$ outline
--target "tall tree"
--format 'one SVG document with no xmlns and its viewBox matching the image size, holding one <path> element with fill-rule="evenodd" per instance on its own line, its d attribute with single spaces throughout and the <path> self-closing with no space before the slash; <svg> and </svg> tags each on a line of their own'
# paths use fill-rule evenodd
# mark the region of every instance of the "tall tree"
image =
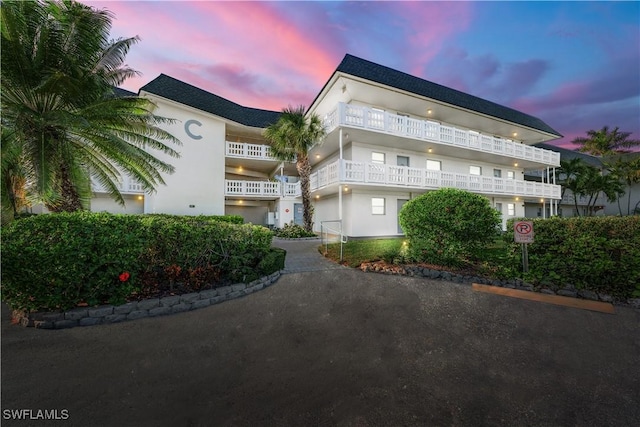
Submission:
<svg viewBox="0 0 640 427">
<path fill-rule="evenodd" d="M 627 152 L 636 147 L 640 147 L 640 140 L 635 140 L 629 139 L 631 132 L 620 132 L 618 126 L 610 131 L 608 126 L 604 126 L 601 130 L 591 130 L 587 131 L 588 137 L 577 137 L 571 142 L 580 146 L 579 151 L 602 157 L 613 154 Z"/>
<path fill-rule="evenodd" d="M 310 186 L 310 179 L 311 167 L 308 155 L 308 150 L 326 134 L 320 118 L 316 115 L 305 116 L 305 106 L 293 107 L 289 106 L 283 110 L 277 122 L 266 128 L 263 135 L 271 145 L 271 154 L 278 159 L 285 161 L 291 161 L 296 160 L 296 166 L 300 181 L 303 210 L 304 227 L 306 231 L 312 232 L 313 224 L 313 207 L 311 203 Z"/>
<path fill-rule="evenodd" d="M 145 191 L 152 191 L 156 185 L 164 183 L 162 173 L 173 173 L 173 167 L 150 153 L 148 149 L 157 150 L 175 158 L 179 154 L 167 144 L 180 142 L 159 126 L 173 120 L 153 115 L 154 105 L 144 97 L 115 97 L 114 88 L 138 73 L 124 64 L 127 51 L 138 41 L 137 37 L 109 41 L 112 13 L 94 9 L 72 0 L 20 1 L 6 1 L 1 2 L 1 90 L 3 155 L 5 150 L 13 155 L 2 163 L 3 206 L 12 195 L 6 185 L 17 182 L 10 175 L 18 169 L 24 173 L 24 194 L 30 194 L 35 202 L 43 202 L 51 211 L 73 211 L 85 208 L 91 195 L 91 179 L 97 180 L 121 205 L 125 202 L 117 187 L 122 172 L 139 181 Z"/>
</svg>

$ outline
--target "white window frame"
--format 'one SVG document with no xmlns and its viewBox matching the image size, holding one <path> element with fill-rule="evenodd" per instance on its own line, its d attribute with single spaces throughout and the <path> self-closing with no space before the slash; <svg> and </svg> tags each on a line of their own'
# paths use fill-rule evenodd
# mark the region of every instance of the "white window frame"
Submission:
<svg viewBox="0 0 640 427">
<path fill-rule="evenodd" d="M 426 159 L 426 169 L 428 170 L 437 171 L 441 171 L 442 169 L 442 162 L 439 160 Z M 433 166 L 434 166 L 437 165 L 437 169 L 434 169 Z"/>
<path fill-rule="evenodd" d="M 371 154 L 371 163 L 376 164 L 385 164 L 386 162 L 386 154 L 383 152 L 378 152 L 372 151 Z M 383 160 L 375 159 L 376 155 L 381 155 Z"/>
<path fill-rule="evenodd" d="M 493 176 L 496 178 L 502 178 L 502 170 L 500 169 L 494 168 L 493 171 Z"/>
<path fill-rule="evenodd" d="M 515 216 L 515 203 L 508 203 L 507 205 L 508 215 L 511 216 Z"/>
<path fill-rule="evenodd" d="M 472 175 L 481 176 L 482 174 L 482 167 L 480 166 L 470 165 L 469 168 L 469 174 Z M 474 169 L 475 171 L 477 167 L 477 173 L 474 173 Z"/>
<path fill-rule="evenodd" d="M 507 179 L 511 179 L 511 180 L 515 179 L 515 171 L 510 170 L 508 171 L 507 172 Z"/>
<path fill-rule="evenodd" d="M 385 215 L 386 213 L 386 202 L 385 198 L 372 197 L 371 200 L 371 214 L 374 215 Z"/>
</svg>

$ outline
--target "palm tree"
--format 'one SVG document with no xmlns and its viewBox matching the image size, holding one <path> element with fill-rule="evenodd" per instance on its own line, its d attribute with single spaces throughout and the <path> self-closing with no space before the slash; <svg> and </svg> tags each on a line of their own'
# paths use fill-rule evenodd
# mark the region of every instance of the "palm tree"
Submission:
<svg viewBox="0 0 640 427">
<path fill-rule="evenodd" d="M 569 160 L 561 160 L 560 164 L 560 168 L 556 169 L 556 178 L 562 189 L 561 198 L 563 198 L 567 189 L 573 193 L 575 211 L 579 217 L 578 202 L 578 198 L 582 190 L 581 183 L 581 178 L 588 166 L 582 159 L 577 157 Z"/>
<path fill-rule="evenodd" d="M 628 149 L 640 146 L 640 140 L 632 140 L 628 139 L 631 134 L 630 132 L 620 132 L 618 126 L 609 132 L 609 126 L 605 126 L 598 131 L 592 130 L 587 131 L 588 137 L 577 137 L 571 142 L 581 146 L 578 151 L 589 153 L 595 156 L 605 156 L 617 153 L 622 153 L 629 152 Z"/>
<path fill-rule="evenodd" d="M 175 158 L 179 154 L 165 142 L 180 143 L 177 139 L 158 126 L 173 120 L 153 115 L 153 103 L 143 97 L 115 97 L 114 88 L 138 73 L 123 63 L 128 50 L 138 41 L 137 37 L 112 41 L 108 40 L 112 16 L 108 11 L 94 9 L 71 0 L 5 1 L 0 6 L 2 22 L 1 90 L 3 151 L 12 152 L 11 161 L 2 162 L 3 206 L 10 197 L 6 189 L 18 161 L 24 174 L 24 193 L 33 196 L 32 202 L 42 202 L 52 211 L 73 211 L 85 208 L 91 195 L 91 179 L 97 180 L 121 205 L 125 201 L 117 188 L 122 171 L 140 182 L 145 191 L 152 191 L 156 185 L 164 183 L 161 173 L 173 173 L 173 167 L 149 153 L 147 149 L 157 150 Z"/>
<path fill-rule="evenodd" d="M 607 165 L 610 171 L 610 173 L 627 186 L 627 214 L 630 215 L 635 213 L 631 211 L 631 195 L 632 191 L 631 187 L 635 184 L 640 183 L 640 155 L 632 156 L 631 153 L 623 156 L 622 155 L 615 159 L 615 162 Z M 622 215 L 622 209 L 620 205 L 620 197 L 618 200 L 618 204 L 620 215 Z"/>
<path fill-rule="evenodd" d="M 277 122 L 267 127 L 264 132 L 264 136 L 271 145 L 271 154 L 278 159 L 284 161 L 291 161 L 296 160 L 296 167 L 300 180 L 301 194 L 303 205 L 303 211 L 304 227 L 306 231 L 312 232 L 313 224 L 313 208 L 311 204 L 310 183 L 311 166 L 309 161 L 308 152 L 313 145 L 325 136 L 325 132 L 320 119 L 317 115 L 305 116 L 305 107 L 301 106 L 294 108 L 290 106 L 283 110 Z"/>
</svg>

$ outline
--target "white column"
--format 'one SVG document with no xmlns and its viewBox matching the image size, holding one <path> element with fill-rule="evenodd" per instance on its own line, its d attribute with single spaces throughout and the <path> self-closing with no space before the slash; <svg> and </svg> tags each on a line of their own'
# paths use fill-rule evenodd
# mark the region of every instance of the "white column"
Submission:
<svg viewBox="0 0 640 427">
<path fill-rule="evenodd" d="M 338 219 L 341 220 L 343 219 L 343 204 L 342 197 L 343 187 L 341 182 L 343 171 L 342 172 L 343 164 L 343 130 L 344 129 L 340 128 L 339 133 L 339 147 L 338 174 L 340 181 L 338 189 L 338 200 L 339 204 L 338 209 Z"/>
</svg>

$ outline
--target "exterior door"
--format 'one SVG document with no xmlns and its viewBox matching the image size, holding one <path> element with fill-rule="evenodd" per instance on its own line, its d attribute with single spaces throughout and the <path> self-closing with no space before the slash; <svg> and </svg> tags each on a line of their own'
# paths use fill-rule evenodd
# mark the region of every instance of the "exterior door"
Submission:
<svg viewBox="0 0 640 427">
<path fill-rule="evenodd" d="M 399 214 L 403 205 L 409 201 L 406 199 L 397 199 L 397 215 L 398 213 L 397 226 L 398 234 L 404 234 L 399 221 Z"/>
<path fill-rule="evenodd" d="M 397 165 L 399 166 L 403 166 L 408 167 L 410 166 L 409 161 L 410 163 L 410 160 L 408 156 L 397 156 Z"/>
<path fill-rule="evenodd" d="M 303 213 L 303 205 L 300 203 L 295 203 L 294 206 L 294 223 L 298 225 L 302 225 L 304 224 Z"/>
</svg>

